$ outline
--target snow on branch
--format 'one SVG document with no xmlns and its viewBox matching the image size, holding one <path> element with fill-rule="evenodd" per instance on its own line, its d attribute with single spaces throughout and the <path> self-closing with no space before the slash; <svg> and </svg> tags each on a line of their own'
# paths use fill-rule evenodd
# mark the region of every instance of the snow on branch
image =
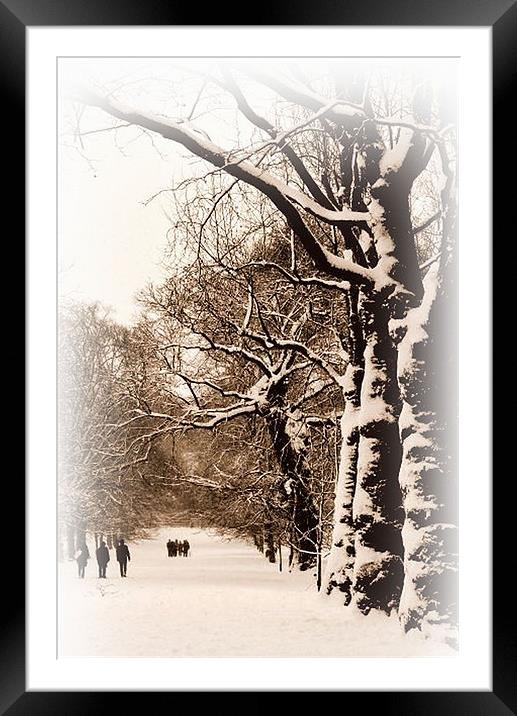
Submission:
<svg viewBox="0 0 517 716">
<path fill-rule="evenodd" d="M 350 289 L 350 283 L 346 281 L 335 281 L 315 276 L 309 277 L 302 277 L 292 270 L 291 271 L 280 265 L 274 262 L 263 260 L 249 262 L 240 268 L 270 268 L 275 270 L 282 274 L 290 283 L 297 285 L 308 285 L 331 289 L 346 290 Z"/>
<path fill-rule="evenodd" d="M 280 135 L 275 127 L 265 118 L 257 113 L 250 105 L 239 87 L 230 72 L 223 70 L 228 89 L 236 100 L 238 108 L 251 123 L 265 131 L 276 142 L 280 149 L 287 157 L 303 182 L 315 200 L 328 209 L 336 208 L 320 188 L 313 178 L 302 160 L 295 151 L 291 145 L 286 143 L 287 133 Z M 322 115 L 317 113 L 302 126 L 306 126 Z M 304 127 L 299 126 L 288 131 L 290 134 Z"/>
<path fill-rule="evenodd" d="M 234 355 L 241 356 L 255 365 L 264 373 L 269 376 L 272 374 L 272 364 L 267 360 L 245 348 L 231 344 L 223 344 L 213 340 L 209 335 L 191 326 L 191 331 L 196 335 L 204 339 L 208 345 L 203 345 L 199 344 L 193 345 L 187 345 L 180 343 L 168 343 L 159 349 L 164 350 L 171 348 L 179 348 L 183 350 L 193 350 L 202 352 L 219 351 L 228 355 Z"/>
<path fill-rule="evenodd" d="M 318 426 L 338 426 L 342 416 L 342 412 L 337 412 L 325 416 L 311 415 L 307 415 L 305 419 L 306 424 L 313 427 Z"/>
<path fill-rule="evenodd" d="M 283 214 L 291 228 L 296 234 L 318 268 L 326 271 L 332 275 L 359 284 L 371 285 L 371 277 L 366 275 L 354 262 L 335 256 L 325 248 L 310 230 L 295 205 L 307 211 L 316 217 L 330 224 L 361 223 L 369 218 L 368 212 L 351 211 L 347 209 L 331 210 L 324 207 L 312 198 L 263 169 L 246 160 L 228 163 L 228 152 L 213 143 L 204 132 L 198 130 L 182 120 L 177 121 L 128 107 L 110 96 L 105 96 L 97 91 L 82 89 L 81 100 L 90 105 L 99 107 L 108 113 L 124 121 L 146 128 L 182 145 L 195 155 L 226 172 L 237 179 L 241 179 L 265 194 Z"/>
<path fill-rule="evenodd" d="M 233 345 L 223 344 L 213 341 L 209 336 L 204 336 L 209 344 L 208 346 L 198 346 L 198 350 L 203 351 L 218 350 L 229 355 L 240 355 L 256 365 L 258 367 L 269 377 L 272 373 L 272 368 L 271 364 L 251 351 L 244 348 Z"/>
<path fill-rule="evenodd" d="M 441 251 L 420 265 L 418 269 L 423 270 L 427 268 L 436 261 L 440 259 L 442 253 Z"/>
<path fill-rule="evenodd" d="M 227 161 L 229 153 L 211 141 L 205 133 L 183 120 L 173 120 L 129 107 L 111 97 L 102 95 L 96 92 L 84 90 L 83 101 L 90 105 L 99 107 L 108 113 L 132 124 L 143 127 L 160 134 L 165 138 L 180 143 L 196 155 L 217 167 L 224 168 L 226 172 L 253 185 L 275 201 L 278 192 L 315 216 L 331 224 L 338 224 L 344 222 L 359 223 L 369 218 L 368 212 L 354 211 L 345 208 L 341 210 L 327 209 L 314 200 L 267 171 L 246 160 Z"/>
<path fill-rule="evenodd" d="M 254 401 L 255 399 L 248 395 L 235 391 L 225 389 L 213 382 L 207 379 L 196 379 L 188 377 L 181 373 L 177 374 L 185 381 L 194 384 L 207 387 L 214 391 L 216 391 L 224 397 L 235 398 L 244 401 Z"/>
<path fill-rule="evenodd" d="M 149 442 L 158 437 L 187 429 L 212 429 L 235 418 L 255 413 L 259 405 L 259 400 L 250 398 L 246 404 L 238 402 L 224 408 L 210 409 L 199 409 L 180 416 L 176 416 L 159 412 L 142 413 L 132 419 L 135 420 L 145 418 L 163 421 L 161 425 L 156 429 L 135 438 L 127 448 L 127 453 L 141 442 Z"/>
<path fill-rule="evenodd" d="M 259 405 L 259 399 L 244 404 L 240 402 L 223 408 L 206 408 L 198 413 L 194 413 L 192 419 L 185 417 L 181 418 L 178 424 L 184 426 L 189 425 L 193 427 L 207 427 L 212 428 L 219 424 L 240 416 L 256 412 Z M 205 422 L 200 422 L 206 417 L 211 418 Z"/>
<path fill-rule="evenodd" d="M 405 121 L 395 118 L 374 118 L 372 121 L 379 125 L 394 127 L 399 127 L 412 130 L 413 131 L 428 135 L 433 138 L 434 141 L 439 142 L 443 142 L 443 130 L 438 130 L 430 126 L 420 124 L 413 122 Z"/>
<path fill-rule="evenodd" d="M 429 152 L 429 147 L 424 138 L 417 132 L 406 129 L 395 146 L 385 151 L 379 162 L 379 166 L 381 179 L 393 181 L 395 177 L 407 181 L 412 182 L 417 175 L 424 169 L 430 157 Z"/>
<path fill-rule="evenodd" d="M 277 349 L 294 351 L 301 354 L 317 365 L 329 375 L 335 383 L 341 384 L 342 378 L 338 372 L 321 356 L 303 343 L 292 339 L 283 339 L 264 335 L 246 330 L 243 335 L 255 341 L 267 349 Z"/>
</svg>

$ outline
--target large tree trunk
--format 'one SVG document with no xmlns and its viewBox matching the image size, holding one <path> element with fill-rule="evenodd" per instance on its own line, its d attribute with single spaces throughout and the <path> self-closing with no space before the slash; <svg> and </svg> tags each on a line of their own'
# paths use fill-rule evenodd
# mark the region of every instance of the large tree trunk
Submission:
<svg viewBox="0 0 517 716">
<path fill-rule="evenodd" d="M 440 266 L 438 260 L 429 270 L 424 280 L 425 292 L 422 305 L 409 313 L 406 320 L 407 330 L 400 344 L 398 374 L 404 402 L 400 422 L 403 451 L 400 478 L 406 515 L 403 529 L 405 578 L 398 616 L 406 630 L 441 625 L 445 632 L 445 639 L 454 642 L 457 616 L 457 491 L 455 462 L 456 414 L 455 366 L 456 352 L 444 334 L 457 336 L 450 323 L 454 314 L 445 277 L 440 277 Z M 450 265 L 446 270 L 446 275 L 453 270 Z"/>
<path fill-rule="evenodd" d="M 355 553 L 353 590 L 355 603 L 362 612 L 368 613 L 373 607 L 389 613 L 398 607 L 403 580 L 403 553 L 401 531 L 403 517 L 401 493 L 398 479 L 401 459 L 401 449 L 398 426 L 401 405 L 396 373 L 397 359 L 396 349 L 388 331 L 389 312 L 379 295 L 364 297 L 361 309 L 366 342 L 364 354 L 364 374 L 361 391 L 361 414 L 357 480 L 353 503 L 353 512 L 355 532 Z"/>
<path fill-rule="evenodd" d="M 372 241 L 363 258 L 372 266 L 378 266 L 388 279 L 386 286 L 377 286 L 376 291 L 362 298 L 360 329 L 351 330 L 351 362 L 346 377 L 340 472 L 336 490 L 335 524 L 327 570 L 327 593 L 337 586 L 344 594 L 345 605 L 353 598 L 359 609 L 367 614 L 373 607 L 389 612 L 398 607 L 403 582 L 402 499 L 398 478 L 401 458 L 401 449 L 398 425 L 401 404 L 397 381 L 397 352 L 388 330 L 390 316 L 404 314 L 408 307 L 417 303 L 422 293 L 409 211 L 408 194 L 422 157 L 422 143 L 410 132 L 402 145 L 404 151 L 385 151 L 377 129 L 373 126 L 365 128 L 360 167 L 345 147 L 341 158 L 344 188 L 355 186 L 355 192 L 346 194 L 346 199 L 355 210 L 361 208 L 365 199 L 371 216 L 368 232 Z M 364 264 L 350 236 L 345 236 L 347 247 L 353 250 L 355 261 Z M 349 316 L 351 329 L 358 312 L 350 311 Z M 353 339 L 361 336 L 359 343 Z"/>
<path fill-rule="evenodd" d="M 389 290 L 387 298 L 392 314 L 395 318 L 402 318 L 410 307 L 418 306 L 423 296 L 422 278 L 419 271 L 409 205 L 409 197 L 414 179 L 424 167 L 426 162 L 423 139 L 412 131 L 404 130 L 395 149 L 385 151 L 380 159 L 372 162 L 372 183 L 368 204 L 368 210 L 371 216 L 369 224 L 378 258 L 376 268 Z M 382 284 L 377 283 L 377 290 L 383 290 Z"/>
<path fill-rule="evenodd" d="M 409 307 L 418 305 L 423 292 L 412 231 L 408 198 L 413 181 L 426 163 L 425 142 L 413 132 L 404 132 L 394 150 L 383 150 L 376 128 L 372 128 L 364 149 L 364 179 L 371 186 L 366 202 L 370 214 L 369 229 L 374 249 L 370 257 L 371 263 L 383 278 L 372 291 L 364 291 L 361 306 L 361 320 L 366 343 L 364 351 L 364 374 L 361 390 L 361 413 L 357 479 L 353 503 L 353 515 L 355 534 L 355 552 L 353 588 L 354 603 L 365 614 L 373 608 L 389 612 L 398 608 L 404 577 L 402 535 L 403 510 L 399 477 L 401 450 L 398 422 L 401 409 L 401 401 L 397 378 L 397 350 L 389 331 L 390 318 L 404 316 Z"/>
<path fill-rule="evenodd" d="M 355 552 L 352 507 L 356 486 L 359 440 L 360 394 L 364 371 L 362 366 L 354 366 L 351 362 L 346 369 L 343 389 L 345 401 L 345 406 L 341 422 L 341 443 L 338 478 L 336 484 L 332 539 L 330 553 L 326 566 L 325 583 L 325 590 L 328 595 L 336 588 L 343 594 L 343 601 L 346 606 L 350 603 L 352 595 L 352 583 Z"/>
<path fill-rule="evenodd" d="M 353 573 L 355 554 L 355 532 L 352 509 L 356 486 L 359 443 L 359 435 L 361 396 L 361 390 L 364 373 L 364 337 L 359 315 L 359 293 L 356 287 L 352 287 L 346 295 L 347 301 L 348 329 L 347 344 L 350 361 L 345 372 L 342 384 L 344 403 L 344 409 L 341 421 L 341 445 L 335 493 L 332 537 L 330 553 L 326 566 L 325 583 L 326 594 L 330 594 L 335 588 L 343 594 L 343 601 L 346 606 L 350 603 L 352 596 Z"/>
<path fill-rule="evenodd" d="M 424 296 L 420 306 L 409 312 L 402 324 L 405 331 L 399 346 L 398 377 L 404 402 L 400 422 L 403 452 L 400 478 L 406 515 L 403 529 L 405 578 L 399 609 L 399 617 L 405 629 L 418 628 L 425 631 L 439 627 L 446 641 L 456 643 L 458 572 L 457 521 L 458 517 L 457 467 L 458 349 L 457 267 L 456 262 L 456 181 L 454 169 L 445 152 L 441 149 L 442 167 L 446 180 L 442 193 L 443 221 L 441 253 L 431 265 L 424 279 Z"/>
</svg>

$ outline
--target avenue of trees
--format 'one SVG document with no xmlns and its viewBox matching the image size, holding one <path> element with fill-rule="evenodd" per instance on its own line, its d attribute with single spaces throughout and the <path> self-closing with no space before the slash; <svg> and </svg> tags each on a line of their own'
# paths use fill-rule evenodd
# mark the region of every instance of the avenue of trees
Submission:
<svg viewBox="0 0 517 716">
<path fill-rule="evenodd" d="M 140 292 L 140 321 L 130 328 L 119 326 L 97 306 L 67 306 L 61 311 L 60 470 L 64 523 L 93 532 L 134 534 L 177 513 L 251 540 L 273 561 L 281 555 L 280 545 L 290 546 L 290 568 L 313 569 L 320 590 L 367 614 L 372 610 L 396 611 L 404 629 L 438 629 L 453 643 L 457 621 L 456 377 L 456 143 L 453 87 L 419 70 L 335 64 L 297 67 L 222 63 L 207 69 L 177 68 L 164 83 L 142 79 L 74 88 L 68 101 L 110 133 L 133 131 L 178 145 L 192 175 L 163 195 L 171 220 L 166 280 Z M 188 81 L 189 106 L 180 92 Z"/>
</svg>

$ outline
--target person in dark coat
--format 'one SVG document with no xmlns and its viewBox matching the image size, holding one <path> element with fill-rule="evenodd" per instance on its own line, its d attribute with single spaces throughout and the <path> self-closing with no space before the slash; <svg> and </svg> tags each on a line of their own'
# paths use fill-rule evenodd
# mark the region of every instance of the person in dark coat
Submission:
<svg viewBox="0 0 517 716">
<path fill-rule="evenodd" d="M 171 555 L 172 557 L 176 557 L 177 555 L 177 540 L 175 541 L 171 541 Z"/>
<path fill-rule="evenodd" d="M 173 543 L 171 539 L 170 538 L 167 542 L 167 547 L 168 557 L 172 557 L 173 556 L 172 553 Z"/>
<path fill-rule="evenodd" d="M 76 559 L 78 567 L 78 574 L 79 578 L 84 578 L 85 574 L 85 568 L 90 557 L 90 554 L 86 543 L 83 543 L 79 548 L 79 553 Z"/>
<path fill-rule="evenodd" d="M 109 551 L 107 547 L 105 542 L 101 540 L 100 544 L 96 551 L 96 555 L 99 571 L 99 578 L 106 578 L 106 572 L 107 564 L 110 560 Z"/>
<path fill-rule="evenodd" d="M 119 563 L 121 577 L 127 577 L 127 565 L 128 559 L 130 562 L 130 555 L 129 550 L 123 539 L 120 540 L 116 548 L 116 556 Z"/>
<path fill-rule="evenodd" d="M 183 556 L 188 557 L 188 554 L 190 549 L 190 545 L 188 541 L 188 540 L 185 539 L 183 542 Z"/>
<path fill-rule="evenodd" d="M 176 539 L 174 543 L 174 556 L 181 555 L 181 543 Z"/>
</svg>

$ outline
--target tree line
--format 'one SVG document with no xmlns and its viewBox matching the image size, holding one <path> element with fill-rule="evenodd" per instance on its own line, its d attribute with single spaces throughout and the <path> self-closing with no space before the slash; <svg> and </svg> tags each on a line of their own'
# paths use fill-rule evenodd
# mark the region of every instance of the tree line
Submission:
<svg viewBox="0 0 517 716">
<path fill-rule="evenodd" d="M 186 77 L 200 85 L 187 117 L 164 111 L 162 94 L 153 99 L 154 84 L 137 97 L 129 84 L 76 89 L 72 104 L 102 113 L 106 131 L 123 132 L 129 127 L 176 144 L 200 160 L 196 174 L 165 193 L 171 220 L 166 280 L 140 292 L 141 319 L 131 329 L 119 326 L 95 306 L 63 309 L 63 363 L 70 362 L 62 393 L 68 433 L 62 438 L 64 469 L 66 513 L 98 530 L 139 529 L 181 509 L 207 524 L 248 537 L 273 560 L 288 544 L 291 564 L 314 571 L 320 589 L 367 614 L 372 610 L 397 613 L 404 629 L 442 630 L 445 638 L 454 642 L 457 617 L 456 352 L 456 141 L 453 87 L 418 70 L 336 65 L 311 71 L 287 64 L 274 72 L 268 67 L 223 63 L 206 71 L 178 69 L 171 90 L 179 96 Z M 236 115 L 230 149 L 212 139 L 222 96 L 233 103 Z"/>
</svg>

